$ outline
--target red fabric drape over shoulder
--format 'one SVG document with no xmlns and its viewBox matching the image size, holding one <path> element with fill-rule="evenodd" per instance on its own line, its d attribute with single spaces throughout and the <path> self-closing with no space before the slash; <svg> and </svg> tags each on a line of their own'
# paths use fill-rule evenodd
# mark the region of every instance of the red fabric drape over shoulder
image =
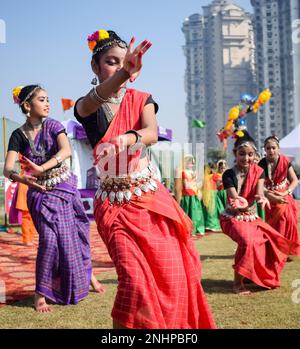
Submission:
<svg viewBox="0 0 300 349">
<path fill-rule="evenodd" d="M 254 197 L 256 194 L 256 187 L 257 183 L 263 172 L 263 169 L 259 166 L 255 164 L 252 164 L 248 172 L 246 179 L 244 183 L 240 194 L 248 201 L 249 205 L 252 205 L 255 199 Z"/>
<path fill-rule="evenodd" d="M 284 181 L 287 177 L 288 171 L 288 167 L 290 163 L 290 160 L 285 156 L 281 154 L 280 156 L 279 154 L 279 159 L 275 170 L 273 175 L 272 180 L 275 185 L 280 183 Z M 271 183 L 270 179 L 267 176 L 266 181 L 266 185 L 270 185 Z"/>
<path fill-rule="evenodd" d="M 289 240 L 285 238 L 268 224 L 259 218 L 252 222 L 240 221 L 232 217 L 228 217 L 222 215 L 220 221 L 223 232 L 238 244 L 233 267 L 237 273 L 251 280 L 262 287 L 269 288 L 280 287 L 280 273 L 284 267 L 287 256 L 294 247 Z M 240 195 L 247 199 L 249 203 L 253 202 L 257 184 L 263 170 L 254 163 L 249 170 Z"/>
<path fill-rule="evenodd" d="M 138 199 L 134 195 L 129 204 L 117 205 L 110 205 L 107 199 L 102 203 L 100 199 L 95 201 L 94 209 L 98 230 L 107 247 L 118 274 L 118 290 L 111 316 L 124 326 L 130 328 L 211 328 L 215 327 L 200 281 L 201 267 L 199 256 L 191 241 L 192 222 L 164 187 L 158 182 L 158 190 L 153 193 L 148 192 Z M 149 94 L 130 89 L 128 89 L 119 109 L 101 142 L 94 148 L 94 156 L 97 157 L 97 147 L 104 143 L 108 143 L 112 138 L 125 133 L 129 129 L 139 130 L 141 126 L 140 117 Z M 132 157 L 128 161 L 136 160 Z"/>
<path fill-rule="evenodd" d="M 295 201 L 292 196 L 289 195 L 285 196 L 288 202 L 283 204 L 275 203 L 271 203 L 271 208 L 266 208 L 266 221 L 276 230 L 280 233 L 286 238 L 291 241 L 293 247 L 291 248 L 290 255 L 300 255 L 300 240 L 298 232 L 298 218 L 297 209 Z M 280 154 L 277 166 L 274 172 L 272 180 L 273 181 L 273 185 L 277 185 L 287 179 L 288 171 L 290 160 L 286 157 Z M 267 178 L 266 183 L 267 186 L 272 185 L 271 179 Z M 279 189 L 276 191 L 286 191 L 289 184 L 288 185 L 288 181 L 286 185 L 283 189 Z"/>
<path fill-rule="evenodd" d="M 140 116 L 144 107 L 146 101 L 150 94 L 141 92 L 133 89 L 127 89 L 126 93 L 119 110 L 112 121 L 105 135 L 94 149 L 94 157 L 97 157 L 97 148 L 100 144 L 107 143 L 114 137 L 123 134 L 127 131 L 132 129 L 137 130 L 141 128 Z M 170 195 L 160 183 L 158 183 L 160 189 L 154 193 L 145 195 L 140 199 L 136 199 L 132 198 L 132 202 L 139 206 L 162 215 L 174 221 L 177 226 L 177 231 L 180 238 L 184 241 L 186 241 L 192 229 L 192 223 L 188 216 L 184 212 L 177 203 Z M 106 213 L 107 221 L 112 221 L 118 213 L 118 208 L 114 206 L 108 210 L 109 214 Z M 134 156 L 129 156 L 128 157 L 128 161 L 135 161 Z M 108 200 L 101 206 L 104 206 L 109 205 Z M 139 157 L 139 152 L 135 156 Z M 118 157 L 115 161 L 118 162 Z"/>
</svg>

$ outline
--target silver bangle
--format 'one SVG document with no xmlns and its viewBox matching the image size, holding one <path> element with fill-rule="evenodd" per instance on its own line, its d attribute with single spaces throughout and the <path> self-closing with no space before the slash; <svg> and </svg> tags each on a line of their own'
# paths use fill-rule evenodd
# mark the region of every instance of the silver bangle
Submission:
<svg viewBox="0 0 300 349">
<path fill-rule="evenodd" d="M 57 165 L 60 165 L 62 163 L 62 159 L 60 155 L 54 155 L 53 158 L 55 158 L 57 162 Z"/>
<path fill-rule="evenodd" d="M 289 188 L 288 187 L 287 191 L 289 195 L 292 195 L 293 191 Z"/>
<path fill-rule="evenodd" d="M 89 93 L 90 98 L 96 103 L 104 103 L 108 102 L 108 98 L 106 99 L 105 99 L 99 95 L 96 89 L 96 87 L 93 87 Z"/>
</svg>

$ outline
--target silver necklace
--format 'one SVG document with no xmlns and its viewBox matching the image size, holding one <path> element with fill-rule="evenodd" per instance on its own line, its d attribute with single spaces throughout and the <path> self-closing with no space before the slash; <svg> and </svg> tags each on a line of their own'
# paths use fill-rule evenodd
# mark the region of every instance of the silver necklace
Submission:
<svg viewBox="0 0 300 349">
<path fill-rule="evenodd" d="M 35 140 L 33 140 L 29 131 L 34 129 L 34 126 L 27 121 L 26 122 L 23 127 L 24 132 L 29 142 L 30 147 L 32 152 L 34 156 L 41 157 L 42 157 L 43 160 L 45 160 L 46 151 L 45 150 L 45 144 L 43 134 L 43 122 L 41 125 L 41 137 L 40 141 L 41 145 L 39 152 L 35 146 L 34 141 Z"/>
<path fill-rule="evenodd" d="M 106 118 L 109 124 L 110 122 L 111 124 L 112 119 L 114 118 L 114 114 L 112 110 L 108 104 L 107 103 L 103 103 L 101 106 L 101 107 L 104 112 Z"/>
<path fill-rule="evenodd" d="M 122 101 L 124 96 L 125 96 L 126 91 L 126 87 L 122 87 L 124 88 L 121 88 L 120 93 L 118 96 L 114 97 L 108 97 L 107 100 L 108 103 L 116 104 L 118 104 L 116 105 L 121 104 Z"/>
<path fill-rule="evenodd" d="M 275 170 L 276 169 L 279 158 L 279 156 L 273 163 L 267 160 L 268 177 L 272 184 L 274 184 L 273 177 Z"/>
<path fill-rule="evenodd" d="M 25 123 L 25 124 L 27 128 L 33 130 L 38 129 L 42 127 L 43 122 L 41 122 L 37 124 L 34 124 L 30 123 L 27 119 Z"/>
<path fill-rule="evenodd" d="M 233 166 L 235 167 L 233 168 L 237 178 L 237 183 L 238 185 L 237 192 L 239 196 L 245 180 L 248 173 L 248 171 L 246 172 L 242 172 L 237 166 Z"/>
</svg>

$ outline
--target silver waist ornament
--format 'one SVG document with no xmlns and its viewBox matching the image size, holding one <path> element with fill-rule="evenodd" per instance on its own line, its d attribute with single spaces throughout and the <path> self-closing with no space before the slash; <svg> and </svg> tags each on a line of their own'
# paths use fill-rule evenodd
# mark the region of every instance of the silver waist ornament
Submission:
<svg viewBox="0 0 300 349">
<path fill-rule="evenodd" d="M 254 205 L 250 206 L 247 211 L 243 211 L 243 212 L 237 209 L 234 209 L 230 207 L 226 207 L 226 209 L 220 214 L 223 216 L 231 218 L 235 218 L 236 220 L 250 222 L 254 221 L 259 218 L 259 217 L 256 212 L 256 209 Z"/>
<path fill-rule="evenodd" d="M 96 200 L 100 199 L 103 203 L 108 197 L 109 204 L 122 204 L 131 202 L 132 197 L 139 198 L 144 194 L 150 192 L 154 192 L 158 189 L 158 185 L 155 179 L 155 169 L 150 163 L 146 168 L 139 172 L 135 172 L 131 174 L 125 176 L 115 177 L 111 177 L 107 176 L 106 178 L 100 180 L 100 184 L 95 196 Z"/>
<path fill-rule="evenodd" d="M 269 185 L 266 185 L 267 189 L 270 190 L 280 190 L 285 189 L 288 185 L 288 181 L 286 177 L 283 181 L 277 184 L 273 183 Z"/>
<path fill-rule="evenodd" d="M 45 186 L 47 190 L 53 190 L 56 185 L 66 181 L 67 180 L 71 177 L 71 173 L 68 167 L 64 162 L 59 168 L 54 168 L 47 171 L 41 176 L 37 179 L 36 183 L 40 185 Z"/>
</svg>

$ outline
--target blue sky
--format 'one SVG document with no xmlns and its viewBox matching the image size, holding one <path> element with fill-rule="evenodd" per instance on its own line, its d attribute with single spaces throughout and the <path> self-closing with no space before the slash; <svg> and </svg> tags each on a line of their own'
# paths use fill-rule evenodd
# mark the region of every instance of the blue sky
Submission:
<svg viewBox="0 0 300 349">
<path fill-rule="evenodd" d="M 151 93 L 160 106 L 158 117 L 160 126 L 172 128 L 175 141 L 183 142 L 187 140 L 187 124 L 185 114 L 185 101 L 184 82 L 185 60 L 183 53 L 184 37 L 181 29 L 184 19 L 194 13 L 202 13 L 202 6 L 209 4 L 211 0 L 154 0 L 150 2 L 134 0 L 127 1 L 121 0 L 108 1 L 58 0 L 23 0 L 7 1 L 2 0 L 0 7 L 0 19 L 6 23 L 6 44 L 0 43 L 0 115 L 21 123 L 24 119 L 17 106 L 12 103 L 11 91 L 14 86 L 35 83 L 40 83 L 47 89 L 51 104 L 50 116 L 62 120 L 72 117 L 72 110 L 63 114 L 60 97 L 76 99 L 82 95 L 86 94 L 91 87 L 90 82 L 93 77 L 90 67 L 90 52 L 86 43 L 87 36 L 97 29 L 112 29 L 127 41 L 135 34 L 138 42 L 148 38 L 154 44 L 144 57 L 144 64 L 142 72 L 137 81 L 129 86 Z M 250 0 L 237 0 L 232 2 L 252 13 Z"/>
</svg>

